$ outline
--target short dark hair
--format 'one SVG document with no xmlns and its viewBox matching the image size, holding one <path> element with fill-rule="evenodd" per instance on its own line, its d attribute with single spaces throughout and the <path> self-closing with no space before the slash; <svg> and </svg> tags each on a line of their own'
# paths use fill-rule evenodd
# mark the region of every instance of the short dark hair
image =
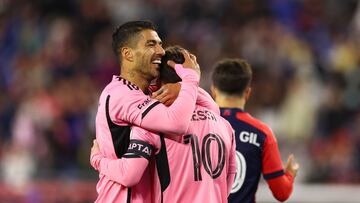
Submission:
<svg viewBox="0 0 360 203">
<path fill-rule="evenodd" d="M 181 51 L 185 49 L 177 45 L 174 46 L 170 46 L 165 49 L 165 54 L 162 58 L 162 61 L 160 67 L 160 80 L 164 83 L 175 83 L 181 81 L 181 79 L 177 74 L 175 70 L 167 64 L 167 61 L 171 60 L 178 64 L 182 64 L 185 62 L 185 58 L 182 53 Z"/>
<path fill-rule="evenodd" d="M 135 39 L 137 39 L 138 35 L 141 31 L 149 29 L 152 30 L 156 31 L 156 29 L 154 25 L 151 21 L 131 21 L 123 24 L 116 28 L 112 35 L 112 47 L 116 57 L 118 57 L 120 53 L 120 49 L 123 47 L 128 46 L 134 48 L 137 44 Z M 121 57 L 119 57 L 119 61 L 121 64 Z"/>
<path fill-rule="evenodd" d="M 226 94 L 233 95 L 242 95 L 247 87 L 250 85 L 252 78 L 252 70 L 250 64 L 245 61 L 245 60 L 237 58 L 232 59 L 224 59 L 216 63 L 213 70 L 212 77 L 213 85 L 222 92 Z"/>
</svg>

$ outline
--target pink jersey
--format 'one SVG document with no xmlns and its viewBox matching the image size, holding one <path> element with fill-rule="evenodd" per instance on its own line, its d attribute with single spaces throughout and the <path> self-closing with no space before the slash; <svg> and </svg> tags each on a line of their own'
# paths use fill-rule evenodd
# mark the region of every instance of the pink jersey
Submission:
<svg viewBox="0 0 360 203">
<path fill-rule="evenodd" d="M 182 83 L 179 95 L 175 102 L 169 107 L 165 106 L 158 101 L 150 98 L 150 96 L 144 94 L 140 88 L 130 82 L 118 76 L 113 76 L 112 80 L 105 88 L 100 96 L 98 109 L 96 117 L 96 138 L 99 144 L 102 155 L 107 158 L 114 159 L 121 158 L 126 151 L 129 145 L 131 125 L 135 125 L 156 132 L 179 135 L 184 134 L 189 125 L 190 121 L 197 97 L 197 93 L 199 78 L 198 74 L 194 71 L 190 69 L 186 69 L 177 64 L 175 67 L 176 72 L 182 79 Z M 97 186 L 98 197 L 96 202 L 125 202 L 130 194 L 130 190 L 114 182 L 100 174 Z"/>
<path fill-rule="evenodd" d="M 230 124 L 219 115 L 202 107 L 198 106 L 194 111 L 189 127 L 184 137 L 184 144 L 179 144 L 169 139 L 165 139 L 168 162 L 170 174 L 170 183 L 163 193 L 163 202 L 203 202 L 212 203 L 227 202 L 227 197 L 230 192 L 236 171 L 235 150 L 235 142 L 232 128 Z M 155 202 L 160 202 L 161 198 L 160 181 L 155 181 L 154 191 L 155 197 Z M 159 180 L 165 177 L 160 176 Z"/>
<path fill-rule="evenodd" d="M 208 109 L 214 112 L 219 115 L 221 114 L 220 109 L 218 105 L 213 99 L 209 93 L 200 87 L 198 89 L 198 97 L 196 103 L 196 105 L 207 108 Z"/>
<path fill-rule="evenodd" d="M 105 176 L 111 180 L 124 185 L 128 185 L 132 181 L 141 181 L 132 188 L 133 192 L 137 192 L 144 196 L 143 202 L 149 202 L 149 193 L 151 193 L 153 202 L 161 202 L 162 197 L 164 202 L 227 202 L 227 198 L 231 188 L 236 171 L 235 152 L 235 146 L 232 128 L 228 122 L 217 114 L 203 107 L 197 106 L 192 115 L 191 122 L 188 129 L 184 135 L 184 144 L 178 143 L 168 139 L 164 139 L 158 135 L 137 127 L 132 127 L 129 149 L 122 159 L 114 160 L 100 157 L 103 155 L 96 155 L 91 158 L 92 164 L 96 168 Z M 142 176 L 141 180 L 137 179 Z M 150 163 L 150 167 L 146 166 Z"/>
</svg>

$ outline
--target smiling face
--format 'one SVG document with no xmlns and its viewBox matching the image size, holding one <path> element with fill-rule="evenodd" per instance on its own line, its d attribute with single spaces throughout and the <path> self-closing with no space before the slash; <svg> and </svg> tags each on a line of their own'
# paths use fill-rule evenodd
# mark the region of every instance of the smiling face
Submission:
<svg viewBox="0 0 360 203">
<path fill-rule="evenodd" d="M 141 74 L 146 80 L 151 81 L 159 76 L 159 70 L 162 56 L 166 53 L 162 47 L 162 42 L 158 35 L 156 31 L 148 29 L 140 32 L 139 35 L 139 39 L 137 44 L 135 48 L 133 48 L 134 58 L 134 65 L 133 69 L 137 74 Z"/>
</svg>

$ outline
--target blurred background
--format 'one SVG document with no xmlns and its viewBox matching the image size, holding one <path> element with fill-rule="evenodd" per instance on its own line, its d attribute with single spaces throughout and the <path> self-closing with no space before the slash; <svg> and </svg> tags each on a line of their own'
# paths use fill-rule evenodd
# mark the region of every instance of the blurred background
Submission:
<svg viewBox="0 0 360 203">
<path fill-rule="evenodd" d="M 332 197 L 332 202 L 337 202 L 336 197 L 341 197 L 342 202 L 353 200 L 360 203 L 360 5 L 357 0 L 178 0 L 61 0 L 0 0 L 0 202 L 93 202 L 96 197 L 95 186 L 98 174 L 89 166 L 89 152 L 95 133 L 95 119 L 98 97 L 104 87 L 119 70 L 111 48 L 111 35 L 114 27 L 128 20 L 151 19 L 157 26 L 165 46 L 179 44 L 196 54 L 202 70 L 201 86 L 209 91 L 212 66 L 216 61 L 225 57 L 240 57 L 249 61 L 254 68 L 253 95 L 247 106 L 247 111 L 271 126 L 278 140 L 283 162 L 289 153 L 294 153 L 301 166 L 297 179 L 294 193 L 288 202 L 331 202 L 326 197 Z M 263 181 L 258 193 L 258 202 L 275 202 Z"/>
</svg>

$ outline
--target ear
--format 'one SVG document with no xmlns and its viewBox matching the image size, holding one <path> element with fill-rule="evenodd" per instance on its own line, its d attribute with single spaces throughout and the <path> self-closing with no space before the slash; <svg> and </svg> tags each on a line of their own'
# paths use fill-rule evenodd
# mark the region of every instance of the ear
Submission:
<svg viewBox="0 0 360 203">
<path fill-rule="evenodd" d="M 211 94 L 214 100 L 216 100 L 217 91 L 216 87 L 212 84 L 210 88 L 211 92 Z"/>
<path fill-rule="evenodd" d="M 247 89 L 246 87 L 245 94 L 245 100 L 247 101 L 250 97 L 252 90 L 251 86 L 250 88 L 249 86 Z"/>
<path fill-rule="evenodd" d="M 122 47 L 121 49 L 121 53 L 122 59 L 129 61 L 133 61 L 134 59 L 133 50 L 131 48 L 127 47 Z"/>
</svg>

